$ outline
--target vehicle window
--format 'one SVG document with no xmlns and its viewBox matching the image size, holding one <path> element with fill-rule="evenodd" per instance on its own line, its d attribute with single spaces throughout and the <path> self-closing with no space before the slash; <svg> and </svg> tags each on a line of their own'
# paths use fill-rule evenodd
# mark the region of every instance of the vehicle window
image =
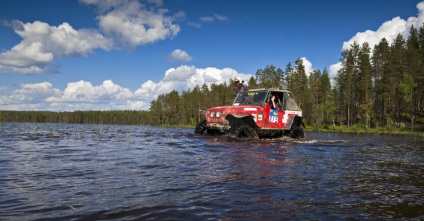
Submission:
<svg viewBox="0 0 424 221">
<path fill-rule="evenodd" d="M 255 95 L 254 96 L 254 104 L 259 106 L 263 106 L 263 104 L 264 104 L 267 93 L 268 92 L 259 92 Z"/>
<path fill-rule="evenodd" d="M 295 110 L 293 111 L 301 110 L 297 104 L 295 100 L 293 95 L 290 93 L 285 93 L 284 99 L 285 105 L 285 109 L 288 110 Z"/>
<path fill-rule="evenodd" d="M 278 100 L 278 109 L 281 109 L 279 110 L 283 109 L 285 101 L 284 97 L 284 93 L 279 92 L 278 94 L 277 92 Z"/>
<path fill-rule="evenodd" d="M 267 92 L 266 91 L 256 92 L 251 92 L 247 91 L 249 92 L 243 92 L 239 93 L 234 101 L 233 105 L 244 105 L 263 106 L 263 104 L 264 104 Z"/>
</svg>

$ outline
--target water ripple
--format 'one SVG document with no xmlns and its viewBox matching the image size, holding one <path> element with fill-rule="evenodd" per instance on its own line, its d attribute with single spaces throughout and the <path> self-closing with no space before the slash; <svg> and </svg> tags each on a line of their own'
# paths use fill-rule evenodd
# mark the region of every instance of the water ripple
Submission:
<svg viewBox="0 0 424 221">
<path fill-rule="evenodd" d="M 295 140 L 287 138 L 256 140 L 245 140 L 224 136 L 195 136 L 192 129 L 146 127 L 138 126 L 33 124 L 1 124 L 0 136 L 0 220 L 231 220 L 280 220 L 284 219 L 309 220 L 420 220 L 424 218 L 423 139 L 404 136 L 383 136 L 328 133 L 309 133 L 307 139 Z"/>
</svg>

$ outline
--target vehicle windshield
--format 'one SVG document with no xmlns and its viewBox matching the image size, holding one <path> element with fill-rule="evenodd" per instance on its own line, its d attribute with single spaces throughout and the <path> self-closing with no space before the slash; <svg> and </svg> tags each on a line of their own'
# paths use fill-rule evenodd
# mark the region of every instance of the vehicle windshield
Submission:
<svg viewBox="0 0 424 221">
<path fill-rule="evenodd" d="M 268 91 L 249 91 L 245 92 L 241 92 L 239 93 L 234 101 L 233 106 L 242 105 L 265 106 L 264 105 L 265 101 Z"/>
</svg>

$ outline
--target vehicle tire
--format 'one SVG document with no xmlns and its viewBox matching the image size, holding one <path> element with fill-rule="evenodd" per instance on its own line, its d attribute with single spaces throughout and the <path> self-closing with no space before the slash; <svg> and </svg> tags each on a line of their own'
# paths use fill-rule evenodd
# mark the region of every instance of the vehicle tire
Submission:
<svg viewBox="0 0 424 221">
<path fill-rule="evenodd" d="M 235 134 L 237 138 L 258 138 L 258 136 L 254 129 L 250 126 L 250 125 L 242 123 L 244 124 L 240 124 L 238 128 L 235 130 Z"/>
<path fill-rule="evenodd" d="M 195 134 L 204 135 L 206 132 L 206 120 L 202 120 L 204 121 L 201 121 L 196 125 L 195 130 Z"/>
<path fill-rule="evenodd" d="M 209 135 L 215 136 L 216 135 L 220 135 L 224 134 L 223 132 L 217 129 L 207 129 L 206 134 Z"/>
<path fill-rule="evenodd" d="M 305 137 L 304 132 L 304 130 L 302 129 L 300 125 L 293 125 L 289 132 L 289 137 L 297 139 L 302 138 L 304 138 Z"/>
</svg>

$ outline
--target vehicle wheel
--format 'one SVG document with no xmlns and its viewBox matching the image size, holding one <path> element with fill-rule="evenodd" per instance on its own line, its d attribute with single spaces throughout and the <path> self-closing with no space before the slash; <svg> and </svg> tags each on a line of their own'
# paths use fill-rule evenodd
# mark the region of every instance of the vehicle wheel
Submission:
<svg viewBox="0 0 424 221">
<path fill-rule="evenodd" d="M 236 129 L 235 134 L 237 138 L 258 138 L 258 136 L 254 129 L 249 125 L 247 124 L 242 124 Z"/>
<path fill-rule="evenodd" d="M 195 134 L 204 135 L 206 131 L 206 120 L 202 120 L 204 121 L 201 121 L 196 125 L 195 130 Z"/>
<path fill-rule="evenodd" d="M 292 126 L 292 127 L 289 132 L 289 137 L 294 138 L 304 138 L 304 132 L 300 125 L 298 126 Z"/>
<path fill-rule="evenodd" d="M 207 129 L 206 134 L 209 135 L 213 135 L 213 136 L 217 135 L 221 135 L 224 133 L 219 130 L 215 129 L 210 130 L 212 129 Z"/>
</svg>

